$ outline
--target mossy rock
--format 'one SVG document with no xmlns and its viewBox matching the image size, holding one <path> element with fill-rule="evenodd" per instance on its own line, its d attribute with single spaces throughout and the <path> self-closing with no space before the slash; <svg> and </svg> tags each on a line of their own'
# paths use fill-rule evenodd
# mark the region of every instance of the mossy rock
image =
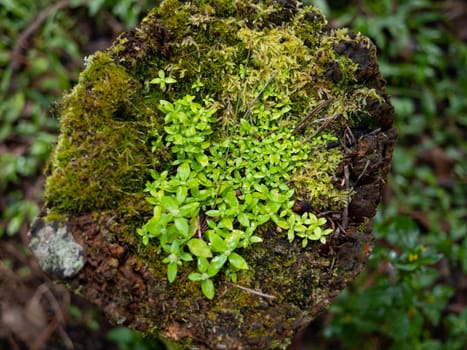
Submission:
<svg viewBox="0 0 467 350">
<path fill-rule="evenodd" d="M 393 126 L 393 111 L 378 69 L 375 47 L 368 38 L 344 29 L 330 29 L 321 11 L 290 1 L 196 1 L 188 3 L 170 0 L 153 9 L 137 28 L 120 36 L 107 51 L 94 53 L 73 90 L 65 96 L 61 105 L 61 134 L 47 172 L 46 207 L 31 229 L 32 247 L 44 269 L 58 279 L 65 279 L 69 287 L 96 304 L 116 323 L 177 342 L 188 348 L 237 349 L 261 349 L 286 348 L 296 334 L 328 306 L 332 299 L 361 271 L 373 246 L 371 224 L 389 169 L 397 134 Z M 295 199 L 317 215 L 327 218 L 327 227 L 334 230 L 325 243 L 314 241 L 303 248 L 300 240 L 289 241 L 286 234 L 270 223 L 257 229 L 264 242 L 245 248 L 242 254 L 251 268 L 240 273 L 235 284 L 224 275 L 215 277 L 216 295 L 212 301 L 205 298 L 197 285 L 186 278 L 194 267 L 187 263 L 180 267 L 179 276 L 172 284 L 167 281 L 164 257 L 157 245 L 144 245 L 136 232 L 152 215 L 144 190 L 152 169 L 158 169 L 171 161 L 173 156 L 163 147 L 152 150 L 153 141 L 164 134 L 164 116 L 158 108 L 160 99 L 173 101 L 188 94 L 208 100 L 218 108 L 214 137 L 221 140 L 231 137 L 229 131 L 257 104 L 268 107 L 271 101 L 277 104 L 287 100 L 287 122 L 305 143 L 321 133 L 333 135 L 336 141 L 314 148 L 313 160 L 297 182 Z M 45 251 L 61 245 L 61 237 L 66 237 L 66 250 L 77 256 L 57 259 L 59 265 L 71 260 L 73 266 L 50 266 L 50 261 L 44 261 Z M 164 88 L 149 84 L 161 71 L 176 79 L 177 83 Z M 274 94 L 267 100 L 268 86 Z M 60 237 L 50 237 L 54 229 Z"/>
</svg>

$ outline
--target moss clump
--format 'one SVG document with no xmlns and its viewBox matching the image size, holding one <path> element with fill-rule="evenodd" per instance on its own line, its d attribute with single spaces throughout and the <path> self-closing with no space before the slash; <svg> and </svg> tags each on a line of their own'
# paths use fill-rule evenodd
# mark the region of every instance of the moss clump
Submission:
<svg viewBox="0 0 467 350">
<path fill-rule="evenodd" d="M 65 96 L 61 108 L 61 132 L 54 155 L 51 172 L 47 179 L 46 190 L 46 200 L 55 211 L 79 213 L 87 211 L 119 207 L 123 198 L 135 195 L 144 187 L 148 169 L 155 164 L 146 142 L 158 119 L 155 112 L 141 94 L 142 87 L 139 81 L 128 73 L 122 66 L 115 64 L 108 54 L 97 53 L 92 58 L 87 69 L 82 73 L 79 82 L 71 92 Z"/>
</svg>

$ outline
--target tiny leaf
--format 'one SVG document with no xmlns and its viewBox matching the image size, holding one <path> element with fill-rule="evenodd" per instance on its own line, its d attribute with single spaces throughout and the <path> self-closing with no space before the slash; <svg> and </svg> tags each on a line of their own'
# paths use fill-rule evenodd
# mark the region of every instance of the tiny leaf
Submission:
<svg viewBox="0 0 467 350">
<path fill-rule="evenodd" d="M 211 300 L 214 298 L 215 294 L 215 289 L 213 281 L 210 279 L 206 279 L 201 282 L 201 288 L 203 293 L 207 298 Z"/>
<path fill-rule="evenodd" d="M 235 268 L 240 269 L 248 269 L 248 265 L 244 258 L 242 257 L 238 254 L 234 252 L 232 252 L 229 256 L 229 261 Z"/>
<path fill-rule="evenodd" d="M 204 275 L 200 273 L 194 272 L 192 272 L 188 277 L 189 280 L 197 282 L 195 281 L 202 281 L 204 279 Z"/>
<path fill-rule="evenodd" d="M 177 263 L 171 263 L 168 265 L 167 272 L 168 281 L 171 283 L 174 281 L 177 275 L 177 269 L 178 271 Z"/>
<path fill-rule="evenodd" d="M 227 256 L 223 254 L 221 255 L 215 256 L 211 261 L 211 262 L 207 271 L 208 276 L 211 277 L 215 276 L 220 270 L 223 266 L 227 260 Z"/>
<path fill-rule="evenodd" d="M 189 225 L 187 219 L 186 219 L 182 217 L 178 217 L 180 218 L 175 218 L 174 222 L 175 226 L 180 233 L 184 236 L 187 237 L 189 234 Z"/>
<path fill-rule="evenodd" d="M 204 258 L 212 257 L 212 253 L 210 248 L 205 241 L 202 240 L 197 238 L 192 238 L 187 244 L 189 249 L 193 255 L 197 256 L 198 257 L 206 257 Z"/>
<path fill-rule="evenodd" d="M 208 260 L 204 257 L 198 257 L 197 260 L 198 271 L 201 273 L 203 273 L 207 271 L 209 266 L 209 264 Z"/>
</svg>

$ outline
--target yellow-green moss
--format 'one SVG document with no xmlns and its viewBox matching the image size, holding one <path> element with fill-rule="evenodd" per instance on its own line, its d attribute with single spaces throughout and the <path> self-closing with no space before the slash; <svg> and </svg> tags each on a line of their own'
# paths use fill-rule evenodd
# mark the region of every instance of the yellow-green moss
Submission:
<svg viewBox="0 0 467 350">
<path fill-rule="evenodd" d="M 123 198 L 137 194 L 144 186 L 147 171 L 154 163 L 148 144 L 148 139 L 157 129 L 157 118 L 150 101 L 146 101 L 142 96 L 142 85 L 121 66 L 114 63 L 107 54 L 97 53 L 91 60 L 88 68 L 82 73 L 78 85 L 63 99 L 61 118 L 61 132 L 54 155 L 52 172 L 47 179 L 46 196 L 48 203 L 56 210 L 78 213 L 95 209 L 118 208 Z"/>
</svg>

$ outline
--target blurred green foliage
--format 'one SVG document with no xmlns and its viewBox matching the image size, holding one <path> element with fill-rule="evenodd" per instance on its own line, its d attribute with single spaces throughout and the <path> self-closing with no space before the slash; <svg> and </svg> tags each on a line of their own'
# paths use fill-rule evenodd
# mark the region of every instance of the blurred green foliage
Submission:
<svg viewBox="0 0 467 350">
<path fill-rule="evenodd" d="M 343 292 L 331 307 L 329 321 L 325 326 L 323 339 L 343 348 L 378 349 L 465 349 L 467 344 L 467 310 L 449 306 L 463 301 L 459 296 L 457 281 L 467 270 L 467 159 L 466 155 L 467 101 L 467 46 L 451 33 L 443 5 L 448 1 L 409 0 L 355 1 L 302 1 L 315 4 L 324 10 L 332 26 L 347 26 L 372 38 L 379 48 L 380 69 L 386 78 L 396 112 L 400 138 L 389 183 L 391 200 L 382 208 L 377 218 L 374 232 L 377 238 L 377 246 L 370 260 L 368 270 L 350 287 Z M 87 17 L 100 24 L 105 12 L 127 29 L 134 26 L 148 8 L 156 5 L 158 1 L 112 0 L 29 1 L 25 0 L 3 0 L 0 10 L 0 156 L 0 235 L 14 235 L 38 213 L 38 200 L 25 191 L 27 182 L 39 176 L 54 145 L 59 121 L 50 114 L 50 105 L 76 81 L 83 64 L 84 48 L 91 39 L 79 30 L 79 21 Z M 123 328 L 117 328 L 107 335 L 123 349 L 158 349 L 141 338 L 139 334 Z"/>
</svg>

